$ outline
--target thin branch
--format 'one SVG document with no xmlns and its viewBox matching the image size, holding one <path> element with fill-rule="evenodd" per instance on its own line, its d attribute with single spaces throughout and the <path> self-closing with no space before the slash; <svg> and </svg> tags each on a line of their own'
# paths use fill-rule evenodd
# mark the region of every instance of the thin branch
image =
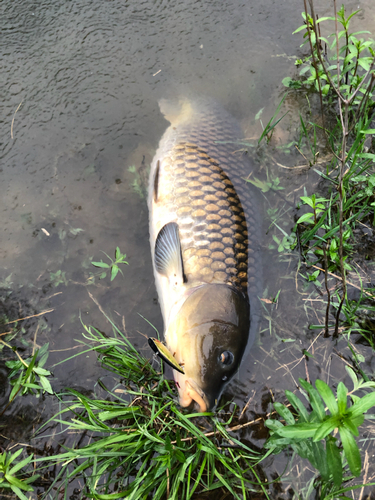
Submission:
<svg viewBox="0 0 375 500">
<path fill-rule="evenodd" d="M 23 102 L 24 101 L 21 101 L 16 110 L 13 116 L 11 124 L 11 136 L 12 140 L 14 138 L 13 133 L 13 128 L 14 124 L 15 116 L 17 112 L 21 106 Z"/>
<path fill-rule="evenodd" d="M 306 0 L 304 0 L 304 4 L 306 16 L 306 24 L 307 28 L 310 47 L 311 52 L 312 56 L 313 64 L 315 70 L 318 83 L 320 100 L 321 110 L 322 121 L 323 129 L 325 129 L 324 115 L 323 104 L 322 92 L 321 88 L 321 84 L 319 76 L 317 63 L 315 57 L 311 39 L 311 35 L 308 17 L 307 7 Z M 312 0 L 309 0 L 310 5 L 313 14 L 313 11 Z M 315 31 L 316 40 L 320 40 L 319 39 L 317 32 Z M 314 22 L 314 28 L 316 27 L 315 20 Z"/>
<path fill-rule="evenodd" d="M 53 309 L 49 309 L 37 314 L 25 317 L 15 320 L 5 323 L 5 325 L 13 324 L 14 323 L 28 319 L 40 316 L 51 312 L 55 310 Z"/>
<path fill-rule="evenodd" d="M 338 25 L 337 12 L 336 1 L 334 0 L 333 5 L 334 3 L 334 12 L 335 22 L 336 42 L 337 62 L 337 87 L 339 91 L 340 89 L 340 66 L 339 47 L 339 38 Z"/>
<path fill-rule="evenodd" d="M 325 332 L 324 336 L 325 338 L 329 337 L 329 313 L 331 297 L 328 285 L 328 263 L 326 247 L 327 247 L 327 243 L 323 243 L 324 261 L 325 273 L 325 286 L 327 294 L 327 304 L 326 308 L 325 327 Z"/>
<path fill-rule="evenodd" d="M 362 87 L 362 83 L 364 83 L 368 76 L 371 72 L 373 69 L 375 65 L 375 56 L 374 58 L 371 65 L 369 69 L 366 73 L 361 82 L 361 83 L 353 93 L 348 99 L 348 103 L 352 103 L 351 102 L 355 97 L 358 92 Z M 344 101 L 346 102 L 345 99 Z"/>
<path fill-rule="evenodd" d="M 348 135 L 349 134 L 348 127 L 349 103 L 348 99 L 343 102 L 339 99 L 339 105 L 343 137 L 342 137 L 341 160 L 338 188 L 339 196 L 339 248 L 340 270 L 341 271 L 343 287 L 341 301 L 337 312 L 335 330 L 333 337 L 338 338 L 338 330 L 340 314 L 345 300 L 347 291 L 346 280 L 346 275 L 344 263 L 343 238 L 343 200 L 344 196 L 343 189 L 343 180 L 346 161 L 346 147 Z M 343 103 L 345 107 L 345 114 L 343 119 L 342 107 Z M 336 4 L 336 0 L 334 0 L 334 4 Z M 338 32 L 337 37 L 338 39 Z"/>
<path fill-rule="evenodd" d="M 363 109 L 365 110 L 370 93 L 371 94 L 375 80 L 375 75 L 373 74 L 367 88 L 366 92 L 361 100 L 360 105 L 359 105 L 357 110 L 353 119 L 353 123 L 349 129 L 349 133 L 351 132 L 356 124 Z"/>
<path fill-rule="evenodd" d="M 375 299 L 375 296 L 357 285 L 347 281 L 347 285 L 351 286 L 359 290 L 363 293 L 367 295 L 369 298 L 374 299 Z M 328 275 L 329 275 L 341 281 L 342 281 L 342 277 L 339 276 L 331 272 L 327 271 Z M 312 267 L 319 270 L 323 272 L 325 272 L 326 271 L 322 268 L 313 264 L 310 266 Z"/>
<path fill-rule="evenodd" d="M 25 365 L 26 368 L 29 368 L 29 366 L 23 359 L 19 354 L 17 350 L 14 350 L 15 353 L 23 365 Z M 0 344 L 1 343 L 13 351 L 12 346 L 9 345 L 9 344 L 2 340 L 0 340 Z"/>
</svg>

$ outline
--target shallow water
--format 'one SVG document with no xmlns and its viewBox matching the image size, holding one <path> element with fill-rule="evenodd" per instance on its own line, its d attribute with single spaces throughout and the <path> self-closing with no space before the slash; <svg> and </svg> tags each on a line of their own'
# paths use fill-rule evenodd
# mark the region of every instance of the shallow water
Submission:
<svg viewBox="0 0 375 500">
<path fill-rule="evenodd" d="M 140 314 L 162 331 L 162 322 L 153 279 L 148 238 L 148 216 L 145 195 L 146 173 L 161 136 L 168 124 L 158 110 L 158 99 L 186 92 L 213 96 L 243 124 L 244 137 L 259 138 L 261 123 L 253 117 L 263 108 L 263 124 L 272 116 L 283 93 L 282 77 L 294 75 L 294 60 L 306 51 L 300 48 L 301 36 L 291 34 L 301 23 L 301 0 L 246 2 L 238 0 L 209 2 L 156 0 L 88 2 L 3 2 L 0 7 L 2 39 L 1 132 L 0 167 L 1 189 L 0 212 L 0 288 L 6 300 L 3 310 L 12 320 L 49 310 L 53 311 L 24 323 L 23 339 L 28 345 L 50 343 L 49 367 L 79 351 L 83 321 L 110 333 L 110 327 L 97 304 L 121 326 L 137 347 L 148 352 L 145 338 L 154 332 Z M 345 348 L 321 337 L 312 348 L 315 359 L 301 358 L 302 349 L 307 349 L 318 334 L 307 325 L 319 322 L 313 301 L 297 273 L 298 255 L 280 261 L 277 250 L 268 249 L 273 240 L 266 209 L 284 206 L 281 198 L 266 195 L 264 203 L 264 298 L 269 300 L 281 290 L 277 307 L 266 302 L 261 335 L 226 394 L 242 406 L 251 400 L 243 416 L 250 420 L 269 411 L 273 396 L 282 401 L 284 389 L 293 390 L 298 376 L 339 380 L 345 375 L 344 364 L 335 351 Z M 54 367 L 53 388 L 57 391 L 68 386 L 89 390 L 102 372 L 93 354 L 84 355 Z M 303 185 L 311 193 L 319 178 L 312 170 L 279 168 L 265 155 L 257 155 L 258 177 L 265 178 L 267 168 L 279 178 L 291 203 L 303 193 Z M 7 413 L 6 423 L 19 418 L 18 433 L 6 426 L 4 435 L 25 441 L 41 412 L 46 417 L 56 410 L 48 399 L 36 403 L 34 398 L 17 399 Z M 282 163 L 278 148 L 295 138 L 298 109 L 307 109 L 305 96 L 295 93 L 285 103 L 290 113 L 274 135 L 271 153 Z M 130 264 L 122 267 L 123 273 L 111 283 L 108 276 L 100 281 L 90 261 L 107 260 L 104 251 L 112 257 L 118 245 Z M 354 22 L 354 27 L 372 30 L 375 14 L 369 1 L 346 1 L 347 10 L 364 9 Z M 293 226 L 293 212 L 286 203 L 287 215 L 281 219 L 287 232 Z M 0 407 L 6 403 L 10 389 L 1 377 Z M 261 445 L 264 433 L 261 429 L 243 435 Z M 315 4 L 320 16 L 332 14 L 324 1 Z M 293 152 L 287 167 L 303 165 L 303 159 Z M 269 472 L 284 470 L 278 457 L 269 464 Z M 375 364 L 364 346 L 359 346 L 371 371 Z M 293 340 L 282 349 L 279 338 Z"/>
</svg>

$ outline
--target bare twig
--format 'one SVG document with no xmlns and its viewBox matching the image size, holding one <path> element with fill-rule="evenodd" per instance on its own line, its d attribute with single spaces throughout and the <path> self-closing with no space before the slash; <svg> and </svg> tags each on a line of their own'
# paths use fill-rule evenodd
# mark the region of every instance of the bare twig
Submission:
<svg viewBox="0 0 375 500">
<path fill-rule="evenodd" d="M 370 67 L 361 81 L 362 85 L 365 82 L 368 76 L 374 68 L 375 64 L 375 56 Z M 355 91 L 353 93 L 348 99 L 348 103 L 351 103 L 354 99 L 361 87 L 361 85 L 359 85 Z M 372 77 L 373 79 L 373 74 Z"/>
<path fill-rule="evenodd" d="M 12 331 L 8 331 L 8 332 L 1 333 L 0 336 L 0 337 L 3 336 L 7 335 L 11 333 L 12 333 Z"/>
<path fill-rule="evenodd" d="M 28 319 L 40 316 L 51 312 L 55 310 L 53 309 L 48 309 L 50 310 L 43 311 L 40 313 L 33 315 L 21 318 L 5 323 L 5 325 L 13 324 L 14 323 Z"/>
<path fill-rule="evenodd" d="M 33 346 L 32 352 L 32 356 L 34 356 L 36 344 L 36 340 L 39 328 L 39 324 L 38 324 L 35 332 Z"/>
<path fill-rule="evenodd" d="M 250 404 L 252 400 L 253 400 L 256 393 L 255 389 L 254 391 L 253 389 L 252 394 L 244 407 L 241 412 L 240 417 L 239 415 L 239 419 L 240 421 L 242 417 L 245 412 Z"/>
<path fill-rule="evenodd" d="M 328 337 L 329 335 L 329 320 L 330 298 L 330 293 L 328 285 L 328 274 L 327 276 L 328 268 L 328 264 L 327 253 L 326 249 L 327 243 L 323 243 L 324 260 L 325 274 L 324 272 L 325 278 L 325 286 L 327 294 L 327 304 L 326 308 L 325 327 L 325 332 L 324 337 Z"/>
<path fill-rule="evenodd" d="M 334 0 L 333 4 L 334 10 L 335 25 L 336 39 L 336 44 L 337 64 L 337 85 L 338 91 L 340 88 L 340 67 L 339 48 L 338 25 L 336 1 L 337 0 Z"/>
<path fill-rule="evenodd" d="M 13 116 L 11 124 L 11 136 L 12 140 L 14 138 L 13 133 L 13 128 L 14 124 L 15 116 L 17 112 L 21 106 L 23 101 L 21 101 L 16 110 Z"/>
<path fill-rule="evenodd" d="M 369 297 L 373 299 L 375 298 L 374 295 L 368 292 L 362 288 L 350 282 L 347 282 L 347 285 L 351 286 L 359 290 L 365 294 Z M 327 274 L 336 278 L 341 281 L 342 281 L 342 277 L 339 276 L 331 272 L 327 271 Z M 326 271 L 322 268 L 315 265 L 311 265 L 311 267 L 312 267 L 319 270 L 323 272 L 325 272 Z"/>
<path fill-rule="evenodd" d="M 23 359 L 19 354 L 17 350 L 14 351 L 17 356 L 23 365 L 27 368 L 30 366 L 23 360 Z M 0 344 L 1 343 L 7 347 L 13 350 L 11 346 L 2 340 L 0 340 Z"/>
<path fill-rule="evenodd" d="M 87 289 L 88 294 L 95 304 L 96 304 L 100 311 L 104 316 L 107 320 L 109 322 L 105 313 L 101 306 L 95 297 L 91 294 L 89 290 Z"/>
<path fill-rule="evenodd" d="M 349 132 L 348 127 L 349 105 L 350 101 L 339 97 L 339 103 L 340 117 L 342 129 L 341 163 L 340 167 L 338 187 L 339 197 L 339 248 L 340 270 L 342 278 L 342 283 L 343 287 L 341 300 L 337 312 L 335 329 L 333 337 L 338 338 L 338 331 L 340 315 L 343 304 L 346 298 L 347 289 L 346 282 L 346 273 L 344 265 L 343 236 L 343 202 L 344 198 L 343 187 L 343 182 L 346 160 L 346 145 Z M 335 16 L 336 35 L 337 55 L 338 87 L 339 90 L 340 80 L 339 42 L 339 36 L 337 18 L 336 0 L 333 0 Z M 344 104 L 344 115 L 342 108 Z"/>
</svg>

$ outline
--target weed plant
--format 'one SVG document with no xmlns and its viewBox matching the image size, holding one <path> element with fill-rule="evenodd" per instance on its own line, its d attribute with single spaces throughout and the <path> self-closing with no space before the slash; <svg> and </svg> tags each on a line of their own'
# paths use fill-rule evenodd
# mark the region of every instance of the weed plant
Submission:
<svg viewBox="0 0 375 500">
<path fill-rule="evenodd" d="M 5 362 L 6 367 L 10 370 L 8 376 L 10 383 L 13 387 L 9 396 L 9 403 L 0 412 L 0 417 L 4 414 L 8 407 L 18 395 L 31 394 L 36 394 L 39 396 L 45 392 L 53 394 L 51 385 L 47 377 L 51 376 L 51 372 L 44 368 L 49 355 L 48 348 L 50 343 L 46 343 L 31 356 L 24 360 L 15 348 L 14 351 L 18 359 Z M 11 346 L 0 339 L 1 343 L 13 350 Z"/>
<path fill-rule="evenodd" d="M 103 270 L 100 274 L 99 279 L 104 279 L 106 276 L 108 271 L 110 270 L 111 281 L 113 281 L 119 272 L 123 275 L 121 268 L 119 267 L 122 263 L 128 265 L 128 263 L 125 259 L 127 254 L 122 254 L 119 247 L 116 247 L 115 256 L 115 261 L 109 255 L 105 254 L 110 261 L 110 264 L 106 263 L 101 260 L 99 261 L 94 261 L 90 263 L 94 266 L 100 268 Z"/>
<path fill-rule="evenodd" d="M 358 379 L 353 370 L 347 367 L 348 372 L 354 383 L 354 388 L 350 394 L 353 403 L 348 407 L 348 397 L 349 391 L 341 381 L 337 387 L 336 399 L 332 390 L 324 381 L 317 379 L 314 387 L 303 379 L 299 378 L 300 390 L 312 408 L 311 413 L 307 410 L 300 399 L 293 393 L 287 390 L 285 394 L 295 414 L 285 405 L 275 402 L 274 407 L 277 412 L 285 421 L 285 426 L 280 421 L 268 419 L 265 423 L 271 431 L 271 436 L 264 447 L 272 449 L 275 454 L 290 445 L 300 457 L 307 459 L 315 469 L 319 470 L 321 487 L 323 498 L 337 497 L 355 488 L 351 487 L 342 487 L 342 483 L 360 475 L 362 469 L 360 451 L 355 440 L 359 435 L 359 426 L 363 424 L 367 411 L 375 405 L 375 382 L 364 382 L 363 379 Z M 371 389 L 373 391 L 361 397 L 353 394 L 361 389 Z M 347 464 L 350 471 L 349 475 L 343 476 Z M 326 415 L 326 406 L 330 415 Z"/>
<path fill-rule="evenodd" d="M 338 337 L 339 329 L 345 335 L 354 364 L 363 377 L 358 380 L 353 370 L 349 373 L 354 383 L 354 389 L 350 393 L 342 382 L 338 382 L 336 398 L 330 387 L 321 380 L 315 382 L 316 387 L 300 378 L 298 387 L 313 411 L 307 410 L 300 399 L 291 392 L 285 391 L 289 404 L 274 403 L 274 408 L 286 424 L 270 419 L 266 422 L 272 435 L 265 446 L 276 453 L 291 446 L 294 453 L 308 460 L 318 473 L 303 493 L 303 498 L 311 498 L 315 490 L 320 498 L 341 498 L 352 489 L 360 488 L 364 485 L 350 486 L 346 484 L 361 473 L 360 444 L 355 439 L 364 420 L 365 412 L 373 406 L 375 401 L 374 393 L 359 397 L 353 393 L 361 387 L 374 388 L 374 384 L 360 368 L 359 355 L 350 342 L 351 333 L 359 333 L 374 350 L 374 287 L 365 288 L 362 278 L 358 275 L 359 286 L 347 280 L 348 273 L 356 277 L 353 260 L 356 244 L 355 231 L 364 223 L 374 236 L 375 224 L 375 159 L 373 137 L 375 65 L 375 41 L 359 38 L 364 32 L 350 33 L 350 21 L 357 12 L 347 16 L 343 6 L 338 12 L 334 1 L 334 17 L 317 18 L 312 0 L 309 14 L 305 1 L 304 24 L 296 32 L 305 31 L 305 44 L 309 44 L 310 55 L 296 62 L 301 69 L 299 80 L 287 78 L 282 81 L 287 87 L 310 95 L 315 92 L 319 94 L 322 115 L 320 123 L 306 122 L 300 113 L 301 136 L 295 145 L 306 161 L 306 168 L 313 168 L 322 180 L 312 195 L 305 190 L 297 206 L 299 213 L 291 233 L 284 230 L 278 220 L 281 212 L 270 207 L 272 224 L 281 234 L 273 234 L 270 247 L 285 255 L 298 248 L 307 270 L 305 279 L 316 286 L 314 300 L 326 305 L 325 336 L 334 328 L 334 337 Z M 317 133 L 324 133 L 330 158 L 323 169 L 316 166 L 319 155 Z M 321 29 L 334 20 L 333 33 L 327 37 L 321 36 Z M 348 295 L 348 287 L 360 289 L 355 300 Z M 267 131 L 272 135 L 272 126 L 281 107 L 269 122 Z M 332 278 L 328 281 L 330 275 L 339 281 L 340 286 L 331 288 Z M 335 325 L 330 323 L 330 312 L 336 316 Z M 351 407 L 347 401 L 347 395 L 351 396 Z M 307 360 L 311 354 L 303 350 Z M 311 327 L 322 329 L 322 324 Z M 309 150 L 303 154 L 302 147 Z M 271 138 L 265 133 L 262 138 Z"/>
<path fill-rule="evenodd" d="M 22 500 L 27 500 L 27 497 L 24 492 L 29 492 L 33 491 L 32 483 L 39 479 L 39 475 L 33 474 L 26 478 L 20 480 L 17 476 L 17 473 L 23 469 L 26 469 L 29 465 L 33 458 L 33 455 L 29 455 L 24 459 L 18 462 L 17 458 L 23 453 L 23 448 L 19 448 L 16 452 L 12 453 L 4 451 L 4 452 L 0 454 L 0 490 L 2 489 L 9 493 L 12 492 L 19 498 Z"/>
<path fill-rule="evenodd" d="M 347 272 L 353 270 L 349 260 L 355 243 L 354 231 L 359 223 L 375 226 L 375 157 L 372 141 L 368 140 L 375 132 L 371 125 L 374 114 L 375 56 L 375 43 L 372 39 L 365 40 L 359 36 L 369 32 L 361 31 L 353 33 L 349 30 L 351 20 L 359 11 L 346 16 L 344 5 L 338 11 L 334 0 L 334 17 L 317 18 L 314 9 L 314 2 L 309 1 L 310 10 L 302 13 L 305 23 L 294 32 L 305 31 L 303 45 L 309 44 L 310 54 L 296 63 L 300 68 L 301 80 L 284 79 L 284 85 L 293 88 L 307 88 L 311 85 L 319 94 L 321 106 L 323 130 L 332 154 L 332 160 L 325 170 L 314 170 L 321 176 L 324 192 L 301 196 L 299 206 L 303 211 L 296 222 L 291 235 L 295 240 L 291 248 L 298 246 L 304 261 L 308 267 L 313 266 L 313 274 L 307 278 L 314 282 L 317 277 L 316 266 L 326 273 L 340 273 L 342 285 L 341 295 L 327 293 L 326 335 L 328 335 L 328 312 L 332 304 L 336 312 L 335 336 L 337 336 L 342 311 L 350 309 L 347 291 Z M 310 145 L 312 157 L 316 159 L 316 123 L 306 124 L 300 115 L 303 134 Z M 333 128 L 329 130 L 324 126 L 329 118 L 326 111 L 334 107 L 338 111 Z M 335 31 L 326 37 L 321 34 L 324 24 L 334 21 Z"/>
</svg>

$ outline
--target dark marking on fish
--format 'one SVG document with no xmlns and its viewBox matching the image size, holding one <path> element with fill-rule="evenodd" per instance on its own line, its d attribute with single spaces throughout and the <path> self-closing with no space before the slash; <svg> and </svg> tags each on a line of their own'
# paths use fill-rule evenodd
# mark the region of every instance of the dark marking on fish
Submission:
<svg viewBox="0 0 375 500">
<path fill-rule="evenodd" d="M 159 180 L 160 166 L 160 162 L 158 159 L 157 164 L 154 179 L 154 202 L 156 203 L 158 200 L 158 190 Z"/>
<path fill-rule="evenodd" d="M 157 271 L 161 274 L 171 279 L 173 284 L 176 285 L 186 282 L 186 278 L 184 274 L 182 255 L 178 223 L 172 222 L 167 224 L 160 230 L 155 243 L 155 266 Z"/>
</svg>

